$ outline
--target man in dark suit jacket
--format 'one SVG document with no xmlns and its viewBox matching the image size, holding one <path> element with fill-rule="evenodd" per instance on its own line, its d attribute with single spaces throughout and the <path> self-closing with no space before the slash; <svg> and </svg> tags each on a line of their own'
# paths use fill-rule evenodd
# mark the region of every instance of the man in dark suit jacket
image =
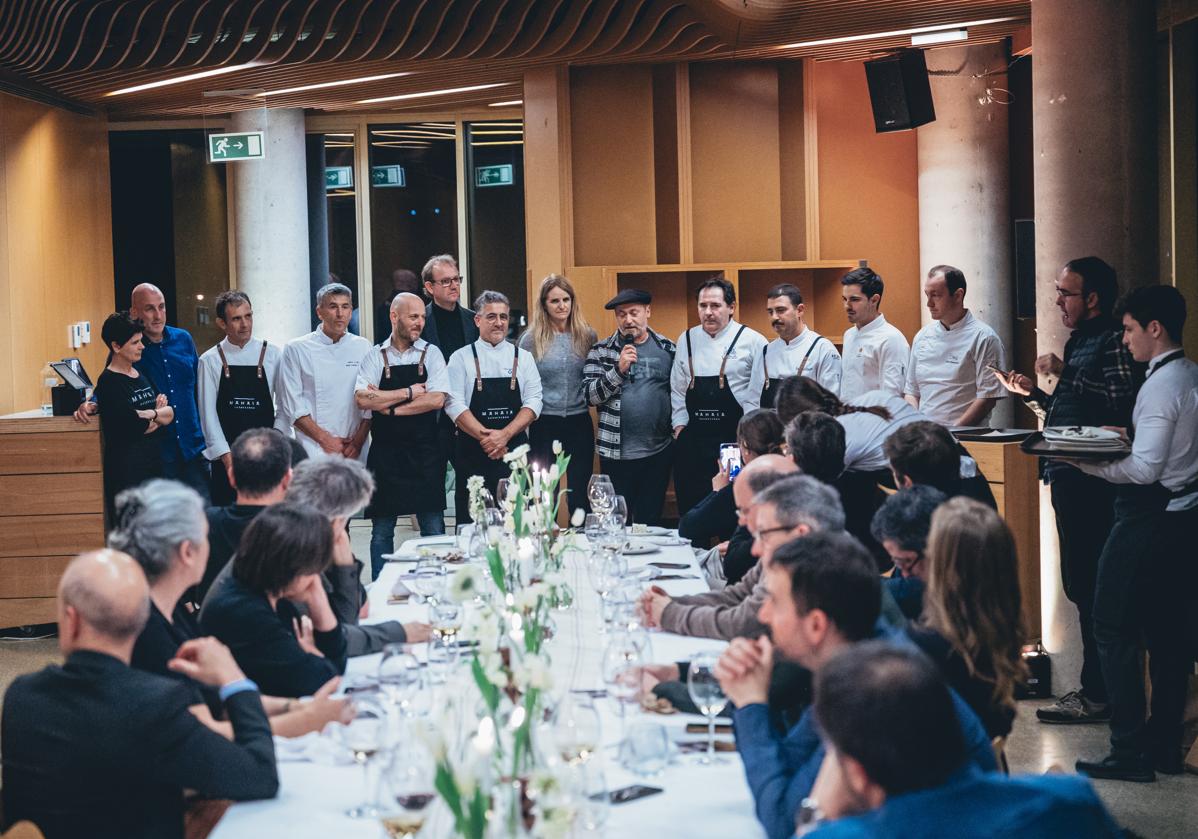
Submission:
<svg viewBox="0 0 1198 839">
<path fill-rule="evenodd" d="M 218 688 L 235 735 L 232 742 L 202 724 L 187 710 L 195 695 L 184 683 L 129 667 L 132 648 L 149 612 L 149 589 L 140 566 L 125 554 L 105 549 L 80 556 L 67 567 L 58 589 L 60 642 L 66 663 L 15 679 L 4 698 L 2 726 L 4 815 L 6 824 L 29 819 L 50 839 L 72 839 L 83 836 L 127 839 L 183 836 L 184 789 L 206 797 L 241 800 L 271 798 L 277 794 L 278 782 L 271 730 L 256 686 L 246 679 L 226 648 L 211 637 L 185 642 L 170 666 L 204 684 Z"/>
</svg>

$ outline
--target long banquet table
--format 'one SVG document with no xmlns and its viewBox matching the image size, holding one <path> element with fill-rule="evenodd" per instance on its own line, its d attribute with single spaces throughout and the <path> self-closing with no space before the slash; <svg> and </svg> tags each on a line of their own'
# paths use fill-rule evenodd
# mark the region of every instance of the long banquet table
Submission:
<svg viewBox="0 0 1198 839">
<path fill-rule="evenodd" d="M 725 762 L 711 766 L 697 765 L 693 755 L 679 755 L 659 776 L 646 780 L 618 766 L 614 756 L 620 730 L 618 714 L 609 699 L 595 700 L 602 718 L 604 772 L 609 790 L 642 783 L 664 788 L 664 793 L 611 807 L 606 829 L 608 837 L 666 836 L 681 833 L 691 837 L 758 837 L 764 835 L 753 813 L 752 800 L 737 754 L 724 753 Z M 256 839 L 267 836 L 284 836 L 288 839 L 378 839 L 385 834 L 377 820 L 352 820 L 342 813 L 363 799 L 362 771 L 354 765 L 334 766 L 306 762 L 280 761 L 280 795 L 271 801 L 233 804 L 211 835 L 215 839 Z M 606 637 L 601 631 L 601 602 L 588 580 L 583 552 L 570 552 L 565 558 L 565 573 L 577 596 L 574 609 L 554 613 L 557 635 L 548 649 L 553 659 L 554 691 L 604 688 L 600 665 Z M 387 602 L 392 586 L 411 565 L 392 561 L 369 588 L 370 618 L 363 622 L 426 620 L 427 608 L 422 605 L 394 605 Z M 701 592 L 708 589 L 689 546 L 664 546 L 656 553 L 628 557 L 630 575 L 639 572 L 651 561 L 688 562 L 690 570 L 676 573 L 692 575 L 697 579 L 663 580 L 655 583 L 674 596 Z M 668 662 L 685 659 L 701 651 L 720 651 L 725 643 L 653 631 L 651 661 Z M 681 714 L 653 714 L 644 717 L 665 725 L 673 740 L 705 740 L 705 735 L 685 734 L 685 724 L 704 721 L 700 716 Z M 381 658 L 378 654 L 351 659 L 346 674 L 374 674 Z M 420 839 L 439 839 L 452 833 L 443 812 L 441 818 L 429 821 Z M 399 554 L 413 554 L 422 543 L 444 543 L 446 536 L 406 541 Z"/>
</svg>

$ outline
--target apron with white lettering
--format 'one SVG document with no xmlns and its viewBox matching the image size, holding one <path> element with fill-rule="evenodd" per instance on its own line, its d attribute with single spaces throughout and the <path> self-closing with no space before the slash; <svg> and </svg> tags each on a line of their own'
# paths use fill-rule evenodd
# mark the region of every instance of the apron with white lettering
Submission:
<svg viewBox="0 0 1198 839">
<path fill-rule="evenodd" d="M 482 377 L 476 345 L 470 344 L 476 370 L 474 388 L 469 407 L 470 412 L 485 429 L 503 429 L 513 420 L 522 407 L 522 397 L 517 375 L 519 348 L 515 347 L 511 376 Z M 456 436 L 454 467 L 457 481 L 464 484 L 470 476 L 479 475 L 484 477 L 487 488 L 494 497 L 499 480 L 510 475 L 510 467 L 501 459 L 491 459 L 483 450 L 479 441 L 459 429 Z M 509 451 L 528 441 L 527 432 L 522 432 L 510 440 L 507 447 Z"/>
</svg>

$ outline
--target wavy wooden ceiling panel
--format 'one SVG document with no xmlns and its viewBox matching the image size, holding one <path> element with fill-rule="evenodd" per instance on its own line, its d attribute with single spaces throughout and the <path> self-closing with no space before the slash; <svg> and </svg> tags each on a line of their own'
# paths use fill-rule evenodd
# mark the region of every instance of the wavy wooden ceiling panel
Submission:
<svg viewBox="0 0 1198 839">
<path fill-rule="evenodd" d="M 0 72 L 119 117 L 221 113 L 261 105 L 336 110 L 466 107 L 516 97 L 525 69 L 556 64 L 815 58 L 822 60 L 856 59 L 910 45 L 907 34 L 853 41 L 852 36 L 992 19 L 1000 21 L 970 28 L 970 43 L 999 41 L 1028 23 L 1030 0 L 0 0 Z M 257 97 L 204 95 L 205 91 L 253 90 L 274 91 L 399 72 L 405 75 L 370 82 Z M 231 67 L 241 68 L 205 78 L 113 97 L 111 91 Z M 479 85 L 498 85 L 489 89 L 363 105 L 361 100 Z"/>
</svg>

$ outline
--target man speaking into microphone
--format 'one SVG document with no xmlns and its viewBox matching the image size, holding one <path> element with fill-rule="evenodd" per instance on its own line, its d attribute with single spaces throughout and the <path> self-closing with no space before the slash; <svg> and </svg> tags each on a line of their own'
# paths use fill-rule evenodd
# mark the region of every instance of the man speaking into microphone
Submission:
<svg viewBox="0 0 1198 839">
<path fill-rule="evenodd" d="M 670 392 L 670 373 L 676 345 L 649 327 L 652 296 L 646 291 L 626 288 L 605 304 L 605 309 L 615 312 L 616 332 L 590 349 L 583 369 L 584 391 L 588 403 L 598 407 L 597 449 L 600 456 L 600 471 L 610 476 L 616 492 L 626 499 L 630 522 L 658 524 L 672 465 L 672 439 Z"/>
</svg>

